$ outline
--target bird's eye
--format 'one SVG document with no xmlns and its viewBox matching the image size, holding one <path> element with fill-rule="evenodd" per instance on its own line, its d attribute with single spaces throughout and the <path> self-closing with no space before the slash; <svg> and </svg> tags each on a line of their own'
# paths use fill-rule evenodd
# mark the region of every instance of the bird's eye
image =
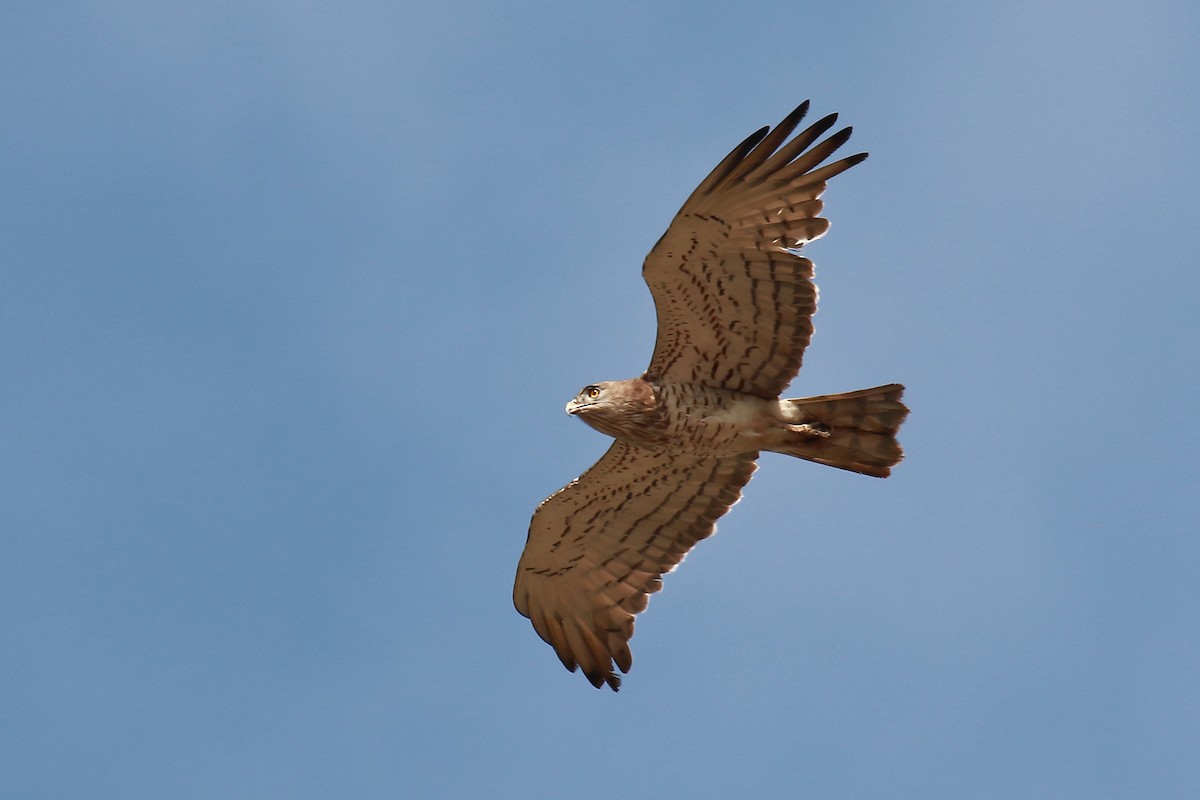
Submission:
<svg viewBox="0 0 1200 800">
<path fill-rule="evenodd" d="M 595 386 L 590 386 L 585 388 L 584 393 L 588 399 L 594 399 L 598 398 L 601 393 L 600 387 Z"/>
</svg>

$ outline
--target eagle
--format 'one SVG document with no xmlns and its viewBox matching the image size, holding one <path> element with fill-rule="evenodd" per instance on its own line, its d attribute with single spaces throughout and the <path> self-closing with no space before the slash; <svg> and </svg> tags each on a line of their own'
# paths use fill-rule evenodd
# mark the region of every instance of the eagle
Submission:
<svg viewBox="0 0 1200 800">
<path fill-rule="evenodd" d="M 566 412 L 615 440 L 595 465 L 536 507 L 517 569 L 513 598 L 515 606 L 571 672 L 579 668 L 593 686 L 617 690 L 633 663 L 630 646 L 635 617 L 691 548 L 714 532 L 716 522 L 738 500 L 764 450 L 871 476 L 886 477 L 903 456 L 895 435 L 908 413 L 899 383 L 832 395 L 783 400 L 781 394 L 797 374 L 812 333 L 817 296 L 812 262 L 798 252 L 829 229 L 820 198 L 828 180 L 866 159 L 866 152 L 824 164 L 852 135 L 849 126 L 818 142 L 837 121 L 836 113 L 824 117 L 788 140 L 810 107 L 807 100 L 774 127 L 757 130 L 729 153 L 691 194 L 645 260 L 642 273 L 656 304 L 657 336 L 649 366 L 639 378 L 588 384 L 566 406 Z"/>
</svg>

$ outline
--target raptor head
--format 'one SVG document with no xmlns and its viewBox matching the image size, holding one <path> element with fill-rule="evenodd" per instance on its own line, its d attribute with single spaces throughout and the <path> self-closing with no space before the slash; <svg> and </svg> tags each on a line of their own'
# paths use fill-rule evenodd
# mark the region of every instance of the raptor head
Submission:
<svg viewBox="0 0 1200 800">
<path fill-rule="evenodd" d="M 642 378 L 624 381 L 610 381 L 586 385 L 566 406 L 566 411 L 569 415 L 576 416 L 595 429 L 616 438 L 637 443 L 652 434 L 658 435 L 662 422 L 652 387 Z"/>
</svg>

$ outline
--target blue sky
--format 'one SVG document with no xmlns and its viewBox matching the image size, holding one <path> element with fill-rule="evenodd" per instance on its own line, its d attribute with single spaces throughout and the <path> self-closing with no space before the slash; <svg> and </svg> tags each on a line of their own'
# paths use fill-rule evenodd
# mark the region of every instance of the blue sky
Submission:
<svg viewBox="0 0 1200 800">
<path fill-rule="evenodd" d="M 615 3 L 149 2 L 8 4 L 0 14 L 0 537 L 0 796 L 27 798 L 627 797 L 1172 798 L 1200 796 L 1200 540 L 1197 536 L 1198 267 L 1200 12 L 1192 3 Z M 832 232 L 809 249 L 823 294 L 814 340 L 792 394 L 820 394 L 897 381 L 907 384 L 906 461 L 884 482 L 770 455 L 715 537 L 698 547 L 638 620 L 634 668 L 617 696 L 566 672 L 511 605 L 511 581 L 534 505 L 589 465 L 608 442 L 561 411 L 583 383 L 638 375 L 648 360 L 655 325 L 639 262 L 696 183 L 742 137 L 806 99 L 857 128 L 850 148 L 873 156 L 835 181 L 826 196 Z"/>
</svg>

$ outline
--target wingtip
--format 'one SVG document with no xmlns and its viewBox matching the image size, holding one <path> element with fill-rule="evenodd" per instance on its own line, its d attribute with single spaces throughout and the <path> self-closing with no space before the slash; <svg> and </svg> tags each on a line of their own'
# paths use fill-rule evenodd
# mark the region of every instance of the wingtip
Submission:
<svg viewBox="0 0 1200 800">
<path fill-rule="evenodd" d="M 606 685 L 614 692 L 618 692 L 621 684 L 621 678 L 610 669 L 608 671 L 600 670 L 585 672 L 585 676 L 588 681 L 594 688 L 601 689 Z"/>
<path fill-rule="evenodd" d="M 741 145 L 748 150 L 751 149 L 767 136 L 771 129 L 771 126 L 762 126 L 744 140 Z"/>
<path fill-rule="evenodd" d="M 810 100 L 807 99 L 802 102 L 780 122 L 777 127 L 781 127 L 789 124 L 793 127 L 805 117 L 810 107 Z"/>
<path fill-rule="evenodd" d="M 830 136 L 827 140 L 834 149 L 840 148 L 844 143 L 850 139 L 853 133 L 853 126 L 848 126 L 839 130 Z"/>
</svg>

